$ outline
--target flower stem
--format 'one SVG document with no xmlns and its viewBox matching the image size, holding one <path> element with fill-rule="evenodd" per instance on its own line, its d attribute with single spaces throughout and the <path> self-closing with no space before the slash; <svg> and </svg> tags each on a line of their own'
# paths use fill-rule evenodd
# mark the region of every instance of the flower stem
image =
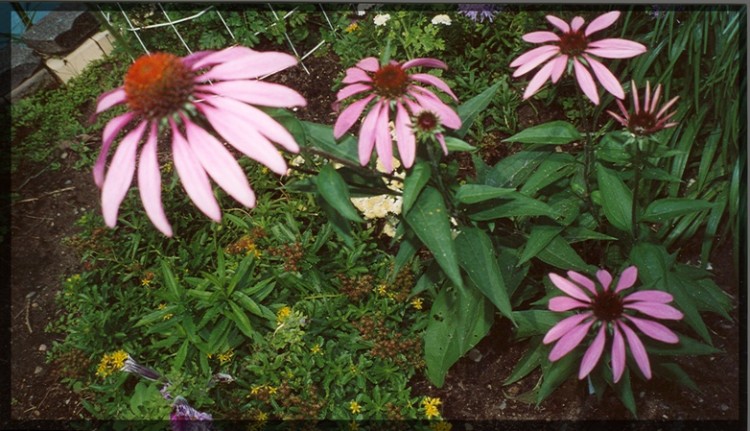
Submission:
<svg viewBox="0 0 750 431">
<path fill-rule="evenodd" d="M 584 133 L 586 137 L 584 144 L 584 171 L 583 173 L 585 189 L 585 195 L 589 209 L 598 221 L 598 215 L 595 214 L 593 202 L 591 195 L 591 183 L 590 178 L 592 169 L 591 168 L 593 161 L 593 146 L 591 140 L 591 121 L 586 111 L 583 96 L 579 91 L 578 94 L 578 103 L 584 128 Z"/>
<path fill-rule="evenodd" d="M 641 143 L 639 139 L 636 139 L 635 144 L 634 171 L 634 185 L 632 201 L 631 218 L 633 240 L 636 241 L 639 235 L 639 229 L 637 219 L 637 207 L 642 164 L 642 155 L 640 148 Z"/>
</svg>

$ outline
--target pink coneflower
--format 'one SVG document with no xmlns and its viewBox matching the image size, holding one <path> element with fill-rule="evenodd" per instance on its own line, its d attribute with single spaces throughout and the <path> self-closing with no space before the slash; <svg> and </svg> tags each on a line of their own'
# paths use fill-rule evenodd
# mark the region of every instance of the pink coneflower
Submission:
<svg viewBox="0 0 750 431">
<path fill-rule="evenodd" d="M 416 150 L 416 140 L 412 119 L 421 113 L 426 112 L 421 118 L 432 118 L 434 123 L 453 129 L 461 128 L 461 120 L 454 110 L 441 101 L 433 92 L 419 85 L 424 84 L 432 85 L 458 100 L 451 90 L 440 78 L 424 73 L 408 73 L 407 69 L 420 66 L 447 69 L 445 63 L 436 59 L 428 58 L 420 58 L 400 63 L 393 61 L 381 67 L 376 58 L 370 57 L 362 60 L 354 67 L 347 69 L 343 83 L 348 85 L 340 90 L 337 95 L 337 102 L 362 93 L 368 93 L 366 96 L 354 102 L 343 110 L 334 125 L 334 136 L 338 139 L 350 129 L 369 105 L 369 111 L 365 116 L 359 131 L 359 158 L 363 166 L 369 162 L 373 148 L 377 149 L 378 157 L 387 172 L 393 171 L 392 160 L 393 156 L 392 141 L 389 129 L 391 110 L 395 111 L 395 133 L 400 158 L 405 168 L 410 168 L 414 162 Z M 434 133 L 447 155 L 447 150 L 442 133 L 438 132 Z"/>
<path fill-rule="evenodd" d="M 172 410 L 170 414 L 170 423 L 172 431 L 195 431 L 210 430 L 213 419 L 211 414 L 199 411 L 192 407 L 183 396 L 177 396 L 172 405 Z"/>
<path fill-rule="evenodd" d="M 550 31 L 539 31 L 525 34 L 522 39 L 531 43 L 552 43 L 531 50 L 516 58 L 509 66 L 518 68 L 512 76 L 517 77 L 525 74 L 546 62 L 530 81 L 522 98 L 527 99 L 536 93 L 549 78 L 554 84 L 559 80 L 569 63 L 571 63 L 578 83 L 585 95 L 598 105 L 599 99 L 597 88 L 589 69 L 593 71 L 597 79 L 605 89 L 619 99 L 624 98 L 624 92 L 617 78 L 599 61 L 594 57 L 611 58 L 630 58 L 643 53 L 647 50 L 645 46 L 627 39 L 612 38 L 593 41 L 589 39 L 591 35 L 610 26 L 619 18 L 620 12 L 614 11 L 598 16 L 583 30 L 584 20 L 581 16 L 573 18 L 570 25 L 561 19 L 551 15 L 546 17 L 549 22 L 563 32 L 559 35 Z"/>
<path fill-rule="evenodd" d="M 298 93 L 282 85 L 258 81 L 256 78 L 293 66 L 298 62 L 292 55 L 276 52 L 259 52 L 243 47 L 233 47 L 218 51 L 203 51 L 181 58 L 165 52 L 142 56 L 131 65 L 124 79 L 124 85 L 99 97 L 96 114 L 124 103 L 129 111 L 113 119 L 104 128 L 102 148 L 93 170 L 95 183 L 102 189 L 102 208 L 106 225 L 115 226 L 120 205 L 130 187 L 136 168 L 136 154 L 143 139 L 138 164 L 138 182 L 140 195 L 147 214 L 155 226 L 167 236 L 172 236 L 172 229 L 165 215 L 161 199 L 161 178 L 157 159 L 158 139 L 164 132 L 168 135 L 175 167 L 186 192 L 200 210 L 215 221 L 221 221 L 221 211 L 214 196 L 209 177 L 235 199 L 247 207 L 255 206 L 255 196 L 242 169 L 229 151 L 209 130 L 213 130 L 236 149 L 282 176 L 288 168 L 283 157 L 271 142 L 275 142 L 291 152 L 298 152 L 299 148 L 293 137 L 271 117 L 252 105 L 272 107 L 304 106 L 306 102 Z M 119 133 L 129 125 L 133 125 L 119 143 L 105 177 L 105 164 L 111 145 Z"/>
<path fill-rule="evenodd" d="M 614 383 L 618 382 L 623 374 L 626 363 L 626 340 L 632 354 L 640 370 L 647 379 L 651 378 L 650 364 L 645 347 L 631 326 L 653 339 L 667 343 L 675 343 L 679 341 L 678 336 L 665 326 L 655 321 L 634 316 L 636 312 L 658 319 L 677 320 L 682 319 L 683 314 L 668 304 L 674 298 L 668 293 L 656 290 L 642 290 L 623 296 L 621 292 L 633 286 L 637 278 L 637 267 L 631 266 L 623 271 L 614 290 L 610 289 L 612 277 L 607 270 L 599 270 L 596 275 L 602 288 L 598 289 L 593 281 L 587 277 L 574 271 L 568 271 L 568 279 L 553 273 L 549 274 L 551 282 L 569 296 L 556 296 L 549 301 L 549 310 L 563 312 L 581 308 L 583 312 L 563 319 L 548 331 L 542 342 L 546 344 L 558 341 L 549 354 L 550 361 L 556 361 L 575 349 L 591 331 L 597 333 L 583 356 L 579 371 L 579 379 L 585 378 L 595 367 L 604 350 L 608 334 L 612 334 L 611 361 Z"/>
<path fill-rule="evenodd" d="M 612 117 L 634 134 L 643 136 L 652 134 L 666 128 L 674 127 L 679 123 L 675 122 L 666 122 L 677 113 L 676 111 L 666 114 L 669 108 L 673 106 L 679 98 L 679 95 L 668 101 L 657 113 L 656 110 L 660 99 L 662 86 L 659 84 L 652 95 L 650 89 L 650 82 L 647 81 L 644 101 L 642 107 L 639 102 L 638 90 L 634 81 L 631 81 L 631 87 L 633 99 L 633 107 L 634 111 L 631 115 L 620 100 L 616 101 L 621 112 L 622 116 L 608 110 L 607 111 Z"/>
</svg>

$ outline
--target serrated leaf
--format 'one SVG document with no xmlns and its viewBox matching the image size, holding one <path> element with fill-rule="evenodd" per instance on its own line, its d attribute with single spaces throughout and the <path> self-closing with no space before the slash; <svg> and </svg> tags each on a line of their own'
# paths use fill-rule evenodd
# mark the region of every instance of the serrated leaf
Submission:
<svg viewBox="0 0 750 431">
<path fill-rule="evenodd" d="M 402 214 L 406 214 L 411 208 L 413 204 L 428 181 L 431 175 L 431 170 L 429 164 L 426 162 L 418 162 L 407 174 L 404 180 L 404 186 L 402 200 Z"/>
<path fill-rule="evenodd" d="M 600 164 L 596 164 L 597 178 L 601 195 L 601 202 L 605 216 L 610 223 L 616 228 L 628 232 L 632 232 L 632 205 L 633 199 L 631 191 L 617 174 Z"/>
<path fill-rule="evenodd" d="M 575 127 L 569 123 L 564 121 L 554 121 L 527 128 L 516 134 L 503 140 L 503 142 L 515 142 L 527 144 L 535 144 L 564 145 L 582 139 L 581 135 Z"/>
<path fill-rule="evenodd" d="M 641 220 L 649 222 L 666 222 L 674 218 L 687 214 L 711 209 L 715 204 L 703 200 L 682 198 L 665 198 L 651 202 L 641 216 Z"/>
<path fill-rule="evenodd" d="M 361 222 L 362 220 L 350 199 L 350 195 L 347 185 L 337 171 L 330 164 L 326 164 L 320 171 L 315 181 L 320 195 L 326 202 L 342 216 L 350 221 Z"/>
</svg>

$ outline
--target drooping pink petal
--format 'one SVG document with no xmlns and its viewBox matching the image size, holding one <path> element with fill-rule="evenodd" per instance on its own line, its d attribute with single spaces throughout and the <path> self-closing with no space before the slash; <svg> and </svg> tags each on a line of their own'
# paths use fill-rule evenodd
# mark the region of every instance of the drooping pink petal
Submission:
<svg viewBox="0 0 750 431">
<path fill-rule="evenodd" d="M 616 102 L 624 118 L 627 120 L 630 118 L 629 112 L 627 110 L 621 100 L 617 99 L 616 98 Z M 625 124 L 626 126 L 628 125 L 626 124 Z"/>
<path fill-rule="evenodd" d="M 623 99 L 625 96 L 624 91 L 618 79 L 610 72 L 608 68 L 601 63 L 590 56 L 584 54 L 584 56 L 591 67 L 598 80 L 606 90 L 619 99 Z"/>
<path fill-rule="evenodd" d="M 642 291 L 638 291 L 625 296 L 623 299 L 623 303 L 638 301 L 659 303 L 666 304 L 673 301 L 673 296 L 669 293 L 657 290 L 646 290 Z"/>
<path fill-rule="evenodd" d="M 549 361 L 555 361 L 564 356 L 577 347 L 586 336 L 595 319 L 583 323 L 573 328 L 559 339 L 557 343 L 550 352 L 549 357 Z"/>
<path fill-rule="evenodd" d="M 626 119 L 613 112 L 609 110 L 605 111 L 610 115 L 617 121 L 622 125 L 626 127 L 628 126 L 628 123 Z"/>
<path fill-rule="evenodd" d="M 180 179 L 187 194 L 199 209 L 210 218 L 218 222 L 221 220 L 221 211 L 214 196 L 208 176 L 187 142 L 172 120 L 169 121 L 172 129 L 172 148 L 174 164 Z"/>
<path fill-rule="evenodd" d="M 554 64 L 551 73 L 551 79 L 552 83 L 556 83 L 560 78 L 565 70 L 568 62 L 569 56 L 563 54 L 549 61 Z"/>
<path fill-rule="evenodd" d="M 350 129 L 358 119 L 369 102 L 377 95 L 372 94 L 364 98 L 353 103 L 345 108 L 338 117 L 334 125 L 333 131 L 335 139 L 338 139 Z"/>
<path fill-rule="evenodd" d="M 523 40 L 530 43 L 537 43 L 556 42 L 560 40 L 560 37 L 556 34 L 552 32 L 548 31 L 538 31 L 534 32 L 528 33 L 522 36 Z"/>
<path fill-rule="evenodd" d="M 102 187 L 102 211 L 105 222 L 110 228 L 116 225 L 119 208 L 131 185 L 136 165 L 136 153 L 139 142 L 147 125 L 147 121 L 143 121 L 133 130 L 126 135 L 120 143 L 114 155 Z"/>
<path fill-rule="evenodd" d="M 583 25 L 585 21 L 582 17 L 578 16 L 575 16 L 571 22 L 571 29 L 573 32 L 577 32 Z"/>
<path fill-rule="evenodd" d="M 602 286 L 605 291 L 607 291 L 612 281 L 612 276 L 607 270 L 601 269 L 599 270 L 598 270 L 596 275 L 598 280 Z"/>
<path fill-rule="evenodd" d="M 620 11 L 613 11 L 601 15 L 591 21 L 591 22 L 586 29 L 584 34 L 587 37 L 596 32 L 606 28 L 610 26 L 618 19 L 620 15 Z"/>
<path fill-rule="evenodd" d="M 240 101 L 251 104 L 272 107 L 292 107 L 297 106 L 301 107 L 306 106 L 306 100 L 300 94 L 286 86 L 273 83 L 254 80 L 240 80 L 236 81 L 227 81 L 217 82 L 212 85 L 205 85 L 197 86 L 195 90 L 208 92 Z"/>
<path fill-rule="evenodd" d="M 547 15 L 546 18 L 549 22 L 559 29 L 565 33 L 571 32 L 570 31 L 570 26 L 563 20 L 557 17 L 551 15 Z"/>
<path fill-rule="evenodd" d="M 234 46 L 218 51 L 208 51 L 203 54 L 197 52 L 190 56 L 186 57 L 187 63 L 194 71 L 210 66 L 246 57 L 251 57 L 259 52 L 243 46 Z"/>
<path fill-rule="evenodd" d="M 448 156 L 448 150 L 444 137 L 442 133 L 436 133 L 435 136 L 438 141 L 440 143 L 442 150 L 443 148 L 444 155 Z"/>
<path fill-rule="evenodd" d="M 138 185 L 140 196 L 142 201 L 147 215 L 156 228 L 169 238 L 173 235 L 172 229 L 164 211 L 161 196 L 161 176 L 158 163 L 157 152 L 157 136 L 158 126 L 156 122 L 152 122 L 150 131 L 146 143 L 142 146 L 138 167 Z"/>
<path fill-rule="evenodd" d="M 114 106 L 126 102 L 127 96 L 124 87 L 119 87 L 115 89 L 105 93 L 99 96 L 97 104 L 96 113 L 97 114 L 109 109 Z"/>
<path fill-rule="evenodd" d="M 405 169 L 409 168 L 414 164 L 416 149 L 415 135 L 411 129 L 412 125 L 409 115 L 406 109 L 401 103 L 396 103 L 396 110 L 395 126 L 397 145 L 401 161 Z"/>
<path fill-rule="evenodd" d="M 632 354 L 640 370 L 647 379 L 651 379 L 651 373 L 650 364 L 646 350 L 643 344 L 635 332 L 622 322 L 618 322 L 616 323 L 625 335 Z"/>
<path fill-rule="evenodd" d="M 443 62 L 439 60 L 432 58 L 417 58 L 404 62 L 402 66 L 401 66 L 403 70 L 410 68 L 419 66 L 424 67 L 447 69 L 447 65 Z"/>
<path fill-rule="evenodd" d="M 204 169 L 217 184 L 236 200 L 247 207 L 253 207 L 255 203 L 255 196 L 248 183 L 247 176 L 229 151 L 213 136 L 197 125 L 183 117 L 186 130 L 188 144 Z"/>
<path fill-rule="evenodd" d="M 392 142 L 389 124 L 389 114 L 390 108 L 388 104 L 383 103 L 375 124 L 375 143 L 378 156 L 387 174 L 393 171 L 393 153 Z"/>
<path fill-rule="evenodd" d="M 353 95 L 361 93 L 373 89 L 372 85 L 368 84 L 358 83 L 354 83 L 356 84 L 347 85 L 337 92 L 336 96 L 336 100 L 340 101 L 349 97 Z"/>
<path fill-rule="evenodd" d="M 679 337 L 667 327 L 660 323 L 644 319 L 638 318 L 625 314 L 625 318 L 631 321 L 641 332 L 654 339 L 667 343 L 675 344 L 679 342 Z"/>
<path fill-rule="evenodd" d="M 647 51 L 647 48 L 643 45 L 639 43 L 624 39 L 604 39 L 589 43 L 585 52 L 591 54 L 601 57 L 618 59 L 623 58 L 630 58 L 641 54 Z"/>
<path fill-rule="evenodd" d="M 625 369 L 626 361 L 625 342 L 621 332 L 616 323 L 613 327 L 613 337 L 612 346 L 611 363 L 614 383 L 617 383 L 621 378 Z"/>
<path fill-rule="evenodd" d="M 606 323 L 603 323 L 600 328 L 595 338 L 585 353 L 582 359 L 579 371 L 578 378 L 583 379 L 591 372 L 598 362 L 603 352 L 606 339 Z"/>
<path fill-rule="evenodd" d="M 522 65 L 514 72 L 513 76 L 515 77 L 523 75 L 528 72 L 532 70 L 549 59 L 557 54 L 557 52 L 553 50 L 541 55 L 540 55 Z"/>
<path fill-rule="evenodd" d="M 455 111 L 443 102 L 429 90 L 415 86 L 411 86 L 407 88 L 407 93 L 416 99 L 423 109 L 435 112 L 440 118 L 442 124 L 451 129 L 459 129 L 461 126 L 461 119 Z"/>
<path fill-rule="evenodd" d="M 621 274 L 614 292 L 616 293 L 631 287 L 635 284 L 638 275 L 638 271 L 636 266 L 630 266 L 624 270 Z"/>
<path fill-rule="evenodd" d="M 374 57 L 369 57 L 359 61 L 355 66 L 368 72 L 376 72 L 380 67 L 378 60 Z"/>
<path fill-rule="evenodd" d="M 590 308 L 591 304 L 582 302 L 567 296 L 558 296 L 550 299 L 548 306 L 549 310 L 557 312 L 563 312 L 578 308 Z"/>
<path fill-rule="evenodd" d="M 237 59 L 222 63 L 212 68 L 205 73 L 196 77 L 196 81 L 201 82 L 205 82 L 209 80 L 240 80 L 257 78 L 277 72 L 293 66 L 297 64 L 298 60 L 291 55 L 279 52 L 256 52 L 252 55 L 243 56 Z"/>
<path fill-rule="evenodd" d="M 587 312 L 585 313 L 577 314 L 566 318 L 554 325 L 545 335 L 543 339 L 543 344 L 549 344 L 559 339 L 576 327 L 584 320 L 592 316 L 592 312 Z"/>
<path fill-rule="evenodd" d="M 554 273 L 550 273 L 549 277 L 553 284 L 558 288 L 568 295 L 574 298 L 589 304 L 591 303 L 591 299 L 580 287 L 569 280 L 559 275 Z"/>
<path fill-rule="evenodd" d="M 529 62 L 534 61 L 538 57 L 542 56 L 543 57 L 549 58 L 556 53 L 560 52 L 559 46 L 555 45 L 545 45 L 540 47 L 535 48 L 523 54 L 514 60 L 509 66 L 513 68 L 521 66 Z M 513 73 L 513 77 L 517 77 L 521 75 L 519 74 Z M 547 54 L 552 53 L 551 56 Z"/>
<path fill-rule="evenodd" d="M 116 117 L 109 121 L 105 127 L 103 133 L 101 149 L 94 166 L 93 171 L 94 182 L 100 190 L 104 181 L 104 171 L 107 157 L 112 143 L 117 135 L 136 115 L 132 112 L 127 112 Z"/>
<path fill-rule="evenodd" d="M 630 303 L 623 303 L 623 308 L 636 310 L 651 317 L 660 319 L 679 320 L 683 318 L 683 314 L 678 310 L 670 305 L 657 303 L 643 302 L 634 302 Z"/>
<path fill-rule="evenodd" d="M 550 77 L 552 72 L 555 67 L 556 63 L 553 61 L 551 61 L 546 64 L 533 76 L 523 94 L 523 99 L 525 100 L 536 94 L 543 85 Z"/>
<path fill-rule="evenodd" d="M 592 294 L 596 294 L 596 290 L 595 283 L 589 278 L 584 275 L 579 273 L 575 271 L 569 270 L 567 273 L 568 277 L 573 281 L 589 290 Z"/>
<path fill-rule="evenodd" d="M 435 76 L 428 74 L 413 74 L 409 76 L 413 80 L 432 85 L 448 94 L 450 96 L 455 100 L 458 101 L 457 97 L 446 83 L 439 78 Z"/>
<path fill-rule="evenodd" d="M 374 105 L 372 106 L 363 121 L 359 131 L 358 144 L 358 152 L 361 165 L 364 166 L 368 164 L 375 144 L 376 134 L 375 129 L 379 113 L 383 105 L 387 104 L 387 101 L 379 101 Z"/>
<path fill-rule="evenodd" d="M 365 71 L 357 67 L 347 68 L 344 80 L 343 78 L 342 83 L 346 84 L 359 83 L 371 83 L 372 79 Z"/>
<path fill-rule="evenodd" d="M 595 83 L 591 75 L 585 67 L 575 58 L 573 58 L 574 69 L 577 82 L 584 93 L 595 105 L 599 105 L 599 97 Z"/>
</svg>

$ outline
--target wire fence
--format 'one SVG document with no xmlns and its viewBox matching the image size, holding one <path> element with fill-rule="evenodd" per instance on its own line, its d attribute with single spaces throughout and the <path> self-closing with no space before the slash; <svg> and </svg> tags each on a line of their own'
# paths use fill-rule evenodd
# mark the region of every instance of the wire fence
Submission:
<svg viewBox="0 0 750 431">
<path fill-rule="evenodd" d="M 254 4 L 216 5 L 205 5 L 168 3 L 134 4 L 109 3 L 96 6 L 104 19 L 131 52 L 135 49 L 147 53 L 158 50 L 168 50 L 183 49 L 189 54 L 202 49 L 218 49 L 237 44 L 252 46 L 258 44 L 263 39 L 286 45 L 299 60 L 304 72 L 310 73 L 304 63 L 305 59 L 326 44 L 326 40 L 321 36 L 320 27 L 325 27 L 332 32 L 336 30 L 325 8 L 321 4 L 291 5 Z"/>
</svg>

